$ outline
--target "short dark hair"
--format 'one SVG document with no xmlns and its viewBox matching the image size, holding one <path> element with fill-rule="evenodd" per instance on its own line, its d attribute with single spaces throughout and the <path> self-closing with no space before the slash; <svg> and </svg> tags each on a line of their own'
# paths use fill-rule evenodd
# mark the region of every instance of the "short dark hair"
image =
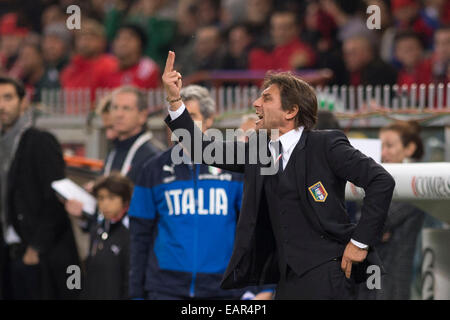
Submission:
<svg viewBox="0 0 450 320">
<path fill-rule="evenodd" d="M 130 203 L 133 190 L 133 184 L 130 179 L 122 175 L 118 172 L 112 172 L 110 175 L 101 177 L 97 179 L 93 188 L 93 194 L 96 198 L 100 190 L 105 189 L 111 193 L 116 195 L 120 197 L 124 203 Z"/>
<path fill-rule="evenodd" d="M 394 38 L 394 42 L 396 45 L 399 41 L 407 39 L 414 39 L 418 41 L 422 48 L 424 48 L 424 44 L 422 39 L 418 34 L 413 31 L 403 31 L 398 33 L 397 33 Z"/>
<path fill-rule="evenodd" d="M 403 147 L 408 147 L 409 143 L 413 143 L 416 145 L 416 149 L 411 158 L 416 160 L 420 160 L 424 154 L 424 148 L 422 140 L 420 133 L 421 129 L 420 125 L 417 121 L 412 120 L 408 121 L 396 121 L 380 129 L 381 132 L 386 131 L 394 131 L 398 133 L 402 142 Z"/>
<path fill-rule="evenodd" d="M 13 86 L 14 86 L 16 92 L 19 97 L 19 100 L 22 100 L 25 96 L 26 92 L 24 84 L 19 80 L 11 77 L 4 76 L 0 76 L 0 85 L 5 84 L 9 84 Z"/>
<path fill-rule="evenodd" d="M 317 115 L 318 107 L 317 98 L 314 89 L 307 83 L 290 72 L 269 73 L 265 76 L 263 87 L 266 88 L 273 84 L 279 88 L 280 92 L 282 108 L 284 110 L 291 110 L 294 105 L 298 106 L 299 110 L 295 118 L 295 122 L 296 126 L 304 126 L 305 131 L 311 130 L 317 122 Z"/>
<path fill-rule="evenodd" d="M 135 34 L 134 35 L 138 37 L 141 43 L 141 47 L 142 51 L 144 51 L 147 45 L 148 41 L 148 37 L 144 29 L 139 25 L 135 23 L 128 22 L 120 26 L 119 30 L 118 28 L 117 34 L 122 30 L 128 30 Z"/>
</svg>

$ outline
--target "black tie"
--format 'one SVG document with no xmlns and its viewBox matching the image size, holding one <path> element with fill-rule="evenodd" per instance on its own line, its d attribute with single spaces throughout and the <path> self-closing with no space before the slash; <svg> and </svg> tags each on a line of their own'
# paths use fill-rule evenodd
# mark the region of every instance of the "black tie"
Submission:
<svg viewBox="0 0 450 320">
<path fill-rule="evenodd" d="M 279 171 L 278 171 L 279 173 L 283 172 L 283 166 L 282 147 L 281 141 L 279 139 L 278 143 L 279 151 L 279 156 L 278 154 L 279 158 L 278 162 L 279 164 Z"/>
</svg>

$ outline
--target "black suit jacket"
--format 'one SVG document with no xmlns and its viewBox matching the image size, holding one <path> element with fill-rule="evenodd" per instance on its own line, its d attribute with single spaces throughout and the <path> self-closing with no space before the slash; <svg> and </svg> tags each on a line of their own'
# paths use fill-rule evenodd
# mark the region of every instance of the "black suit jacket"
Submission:
<svg viewBox="0 0 450 320">
<path fill-rule="evenodd" d="M 308 216 L 309 227 L 326 236 L 327 240 L 298 259 L 304 262 L 293 270 L 300 275 L 313 267 L 310 262 L 326 261 L 333 258 L 323 246 L 330 246 L 330 240 L 334 244 L 341 244 L 341 255 L 350 238 L 370 246 L 376 243 L 381 234 L 391 199 L 395 183 L 390 174 L 372 159 L 352 147 L 343 132 L 334 130 L 304 131 L 300 140 L 295 148 L 296 155 L 295 162 L 297 184 L 301 203 L 300 213 Z M 260 214 L 267 209 L 264 205 L 264 193 L 263 186 L 265 178 L 260 171 L 264 165 L 259 161 L 255 164 L 249 164 L 249 147 L 247 142 L 244 147 L 246 154 L 245 164 L 213 164 L 224 169 L 244 173 L 244 191 L 241 211 L 237 227 L 233 253 L 223 279 L 222 288 L 232 288 L 277 282 L 276 265 L 276 256 L 274 252 L 273 237 L 266 233 L 270 230 L 269 221 Z M 347 180 L 363 188 L 366 194 L 362 208 L 362 215 L 358 225 L 349 223 L 344 203 L 345 199 L 345 185 Z M 172 131 L 183 128 L 193 137 L 201 134 L 185 109 L 182 115 L 173 121 L 167 116 L 166 122 Z M 319 181 L 326 187 L 328 195 L 325 202 L 315 202 L 308 188 Z M 215 148 L 223 154 L 222 163 L 226 157 L 227 145 L 233 144 L 236 149 L 239 142 L 202 141 L 202 149 L 213 143 Z M 368 258 L 375 264 L 382 265 L 375 253 L 369 253 Z M 194 150 L 194 139 L 191 140 L 190 150 Z M 267 141 L 257 145 L 267 148 Z M 295 255 L 299 252 L 288 252 L 287 254 Z"/>
<path fill-rule="evenodd" d="M 8 174 L 8 212 L 9 220 L 25 244 L 30 245 L 41 253 L 49 252 L 56 243 L 61 234 L 67 231 L 70 227 L 70 222 L 62 204 L 57 199 L 54 191 L 51 187 L 51 182 L 65 177 L 64 170 L 65 166 L 60 146 L 54 137 L 49 133 L 30 128 L 23 133 Z"/>
<path fill-rule="evenodd" d="M 64 169 L 65 165 L 60 145 L 52 134 L 32 127 L 25 131 L 22 136 L 8 174 L 8 219 L 20 237 L 23 245 L 32 247 L 39 252 L 40 267 L 42 280 L 42 292 L 40 297 L 53 299 L 58 298 L 71 299 L 77 296 L 76 290 L 68 290 L 65 282 L 67 278 L 66 270 L 69 265 L 79 265 L 79 259 L 71 223 L 62 203 L 57 198 L 55 192 L 51 186 L 52 182 L 65 177 Z"/>
</svg>

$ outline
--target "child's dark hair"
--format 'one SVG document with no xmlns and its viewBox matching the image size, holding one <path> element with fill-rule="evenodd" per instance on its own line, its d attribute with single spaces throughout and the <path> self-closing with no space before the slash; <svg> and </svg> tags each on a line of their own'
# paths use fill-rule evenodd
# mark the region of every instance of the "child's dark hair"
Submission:
<svg viewBox="0 0 450 320">
<path fill-rule="evenodd" d="M 133 184 L 130 179 L 124 176 L 117 172 L 112 172 L 110 175 L 102 177 L 96 180 L 95 184 L 93 188 L 93 194 L 96 198 L 100 190 L 105 189 L 112 193 L 121 197 L 124 203 L 130 203 L 133 190 Z"/>
</svg>

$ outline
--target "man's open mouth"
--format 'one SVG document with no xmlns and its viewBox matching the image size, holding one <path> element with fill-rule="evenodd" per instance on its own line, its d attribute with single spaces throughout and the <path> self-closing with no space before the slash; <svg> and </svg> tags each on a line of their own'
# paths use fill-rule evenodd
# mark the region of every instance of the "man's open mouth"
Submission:
<svg viewBox="0 0 450 320">
<path fill-rule="evenodd" d="M 263 115 L 261 114 L 256 114 L 258 118 L 259 119 L 255 121 L 255 124 L 257 124 L 263 119 Z"/>
</svg>

